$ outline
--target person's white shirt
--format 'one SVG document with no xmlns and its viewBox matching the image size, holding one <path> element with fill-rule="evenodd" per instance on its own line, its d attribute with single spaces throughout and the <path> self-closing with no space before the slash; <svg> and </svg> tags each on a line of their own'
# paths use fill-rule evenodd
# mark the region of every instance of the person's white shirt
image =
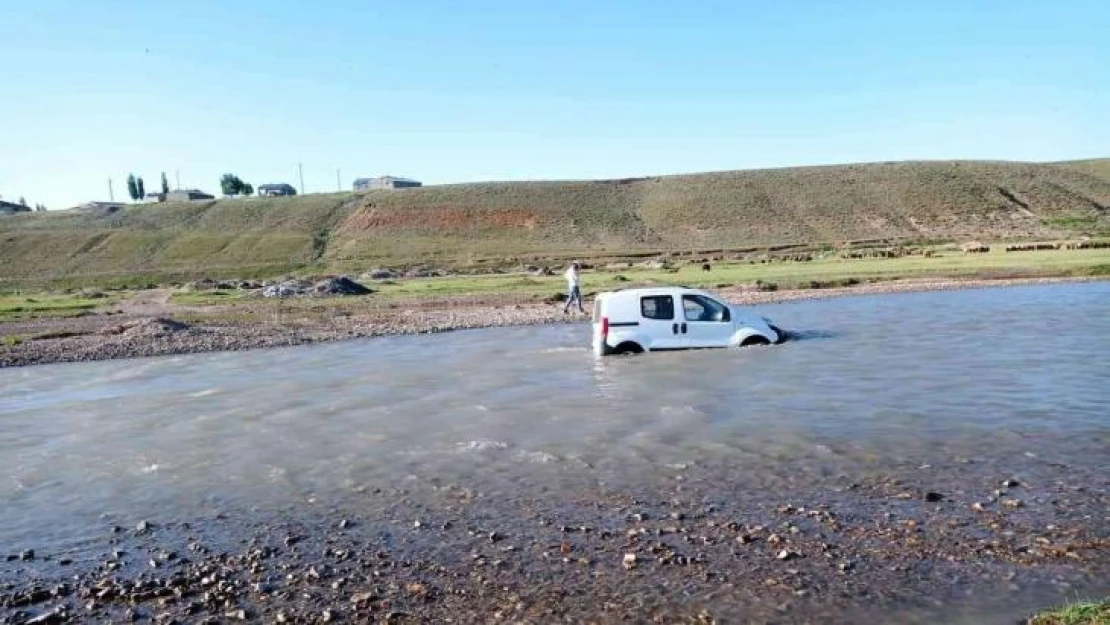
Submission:
<svg viewBox="0 0 1110 625">
<path fill-rule="evenodd" d="M 571 266 L 565 273 L 569 288 L 580 287 L 580 273 L 575 267 Z"/>
</svg>

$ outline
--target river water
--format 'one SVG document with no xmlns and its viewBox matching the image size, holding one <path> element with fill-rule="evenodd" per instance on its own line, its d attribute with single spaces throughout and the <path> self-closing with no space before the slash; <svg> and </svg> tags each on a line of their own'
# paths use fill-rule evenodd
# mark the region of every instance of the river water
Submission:
<svg viewBox="0 0 1110 625">
<path fill-rule="evenodd" d="M 894 471 L 936 470 L 936 480 L 959 482 L 971 471 L 988 481 L 1013 473 L 1035 482 L 1041 468 L 1066 463 L 1073 475 L 1095 488 L 1107 488 L 1110 458 L 1110 283 L 1100 283 L 858 297 L 763 306 L 761 311 L 796 334 L 796 340 L 775 347 L 657 354 L 596 360 L 588 350 L 589 327 L 577 325 L 465 331 L 441 335 L 360 340 L 303 347 L 0 370 L 0 545 L 74 548 L 103 530 L 106 519 L 126 521 L 153 515 L 189 518 L 223 507 L 290 508 L 317 501 L 340 501 L 361 486 L 435 480 L 504 493 L 566 491 L 586 482 L 636 490 L 691 466 L 726 466 L 729 476 L 754 492 L 772 492 L 802 481 Z"/>
</svg>

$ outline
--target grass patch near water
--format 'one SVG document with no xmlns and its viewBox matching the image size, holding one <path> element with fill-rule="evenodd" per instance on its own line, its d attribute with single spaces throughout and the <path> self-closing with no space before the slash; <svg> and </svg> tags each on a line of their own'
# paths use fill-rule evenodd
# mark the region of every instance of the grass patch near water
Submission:
<svg viewBox="0 0 1110 625">
<path fill-rule="evenodd" d="M 1027 620 L 1028 625 L 1110 625 L 1110 600 L 1103 600 L 1098 602 L 1078 602 L 1056 609 L 1043 612 Z"/>
<path fill-rule="evenodd" d="M 0 321 L 22 320 L 45 317 L 69 317 L 80 316 L 95 308 L 111 303 L 113 298 L 95 297 L 80 294 L 68 295 L 46 294 L 35 294 L 34 296 L 14 295 L 0 295 Z"/>
</svg>

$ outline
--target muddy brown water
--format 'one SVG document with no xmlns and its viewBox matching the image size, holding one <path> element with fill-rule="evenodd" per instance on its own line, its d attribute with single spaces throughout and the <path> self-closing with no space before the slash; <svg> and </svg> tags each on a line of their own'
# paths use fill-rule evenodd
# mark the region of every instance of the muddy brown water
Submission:
<svg viewBox="0 0 1110 625">
<path fill-rule="evenodd" d="M 106 526 L 144 519 L 197 519 L 221 510 L 281 511 L 285 516 L 349 501 L 369 486 L 415 488 L 428 484 L 490 493 L 493 507 L 527 499 L 580 505 L 578 493 L 597 488 L 649 498 L 660 485 L 696 478 L 700 493 L 730 498 L 775 504 L 837 484 L 896 476 L 952 495 L 985 498 L 1001 479 L 1013 478 L 1033 490 L 1049 483 L 1106 495 L 1110 484 L 1110 282 L 862 297 L 759 307 L 796 338 L 781 346 L 594 359 L 585 325 L 466 331 L 442 335 L 361 340 L 315 346 L 0 370 L 0 548 L 12 554 L 25 546 L 71 555 L 98 548 Z M 1092 580 L 1086 588 L 1054 588 L 1046 578 L 1020 599 L 1006 600 L 1015 615 L 1038 602 L 1106 588 L 1106 580 Z M 1085 522 L 1096 535 L 1107 536 L 1107 515 L 1087 515 Z M 958 621 L 976 603 L 971 600 L 947 617 Z"/>
</svg>

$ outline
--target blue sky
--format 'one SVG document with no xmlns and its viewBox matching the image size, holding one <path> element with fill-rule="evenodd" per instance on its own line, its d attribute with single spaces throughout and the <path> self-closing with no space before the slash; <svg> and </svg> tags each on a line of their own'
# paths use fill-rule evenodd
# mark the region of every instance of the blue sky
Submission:
<svg viewBox="0 0 1110 625">
<path fill-rule="evenodd" d="M 284 181 L 297 184 L 297 163 L 302 161 L 307 192 L 335 191 L 337 167 L 345 189 L 356 176 L 393 173 L 433 183 L 518 179 L 593 178 L 860 161 L 968 158 L 1044 161 L 1110 155 L 1110 1 L 996 0 L 907 2 L 849 0 L 765 2 L 713 0 L 685 3 L 642 0 L 595 2 L 372 0 L 195 2 L 106 0 L 11 2 L 0 8 L 0 195 L 62 208 L 107 196 L 107 179 L 115 179 L 116 200 L 126 195 L 124 180 L 132 170 L 154 187 L 160 171 L 180 172 L 182 185 L 217 192 L 219 174 L 231 170 L 253 184 Z"/>
</svg>

